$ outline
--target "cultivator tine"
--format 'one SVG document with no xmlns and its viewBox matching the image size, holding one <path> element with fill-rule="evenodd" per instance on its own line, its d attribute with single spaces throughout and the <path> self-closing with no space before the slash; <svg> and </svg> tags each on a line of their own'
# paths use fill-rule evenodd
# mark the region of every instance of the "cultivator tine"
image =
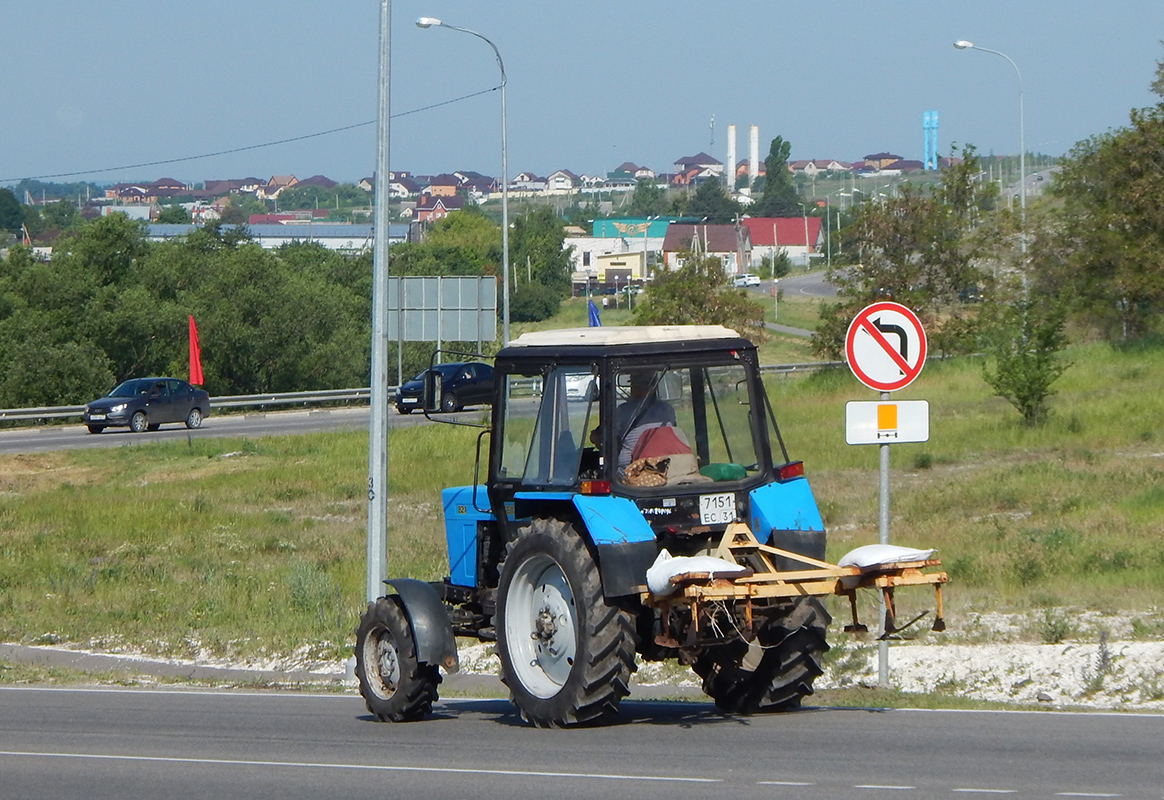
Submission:
<svg viewBox="0 0 1164 800">
<path fill-rule="evenodd" d="M 896 619 L 893 596 L 893 590 L 885 587 L 882 591 L 885 607 L 885 615 L 883 623 L 883 628 L 882 639 L 897 632 Z"/>
<path fill-rule="evenodd" d="M 855 591 L 849 591 L 847 594 L 849 600 L 852 620 L 852 624 L 844 626 L 844 632 L 856 634 L 861 634 L 869 632 L 867 626 L 859 622 L 858 615 Z"/>
<path fill-rule="evenodd" d="M 935 601 L 936 605 L 935 620 L 932 627 L 932 631 L 937 632 L 943 632 L 946 628 L 943 613 L 941 585 L 935 583 Z"/>
</svg>

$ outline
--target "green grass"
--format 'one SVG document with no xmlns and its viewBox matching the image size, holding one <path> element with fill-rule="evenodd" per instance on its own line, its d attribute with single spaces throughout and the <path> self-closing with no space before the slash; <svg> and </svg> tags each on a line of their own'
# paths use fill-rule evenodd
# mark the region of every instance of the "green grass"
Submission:
<svg viewBox="0 0 1164 800">
<path fill-rule="evenodd" d="M 367 441 L 364 432 L 344 432 L 249 440 L 197 439 L 190 443 L 149 442 L 130 447 L 0 457 L 0 640 L 126 646 L 174 656 L 302 653 L 319 658 L 346 658 L 364 595 Z M 930 401 L 930 442 L 891 447 L 891 541 L 938 549 L 952 580 L 946 595 L 950 634 L 957 635 L 959 615 L 969 609 L 1035 613 L 1030 640 L 1054 640 L 1071 627 L 1052 607 L 1134 613 L 1137 638 L 1160 637 L 1159 588 L 1164 582 L 1164 458 L 1159 422 L 1164 418 L 1164 347 L 1125 349 L 1093 343 L 1070 350 L 1072 366 L 1057 384 L 1049 423 L 1030 430 L 1008 404 L 991 395 L 974 358 L 933 364 L 894 398 Z M 769 376 L 769 391 L 791 456 L 803 460 L 830 533 L 829 558 L 877 540 L 877 448 L 844 444 L 844 404 L 877 398 L 844 370 L 805 376 Z M 471 482 L 476 429 L 436 425 L 391 431 L 389 442 L 389 571 L 394 575 L 436 579 L 446 573 L 439 489 Z M 930 604 L 928 591 L 898 594 L 903 618 Z"/>
</svg>

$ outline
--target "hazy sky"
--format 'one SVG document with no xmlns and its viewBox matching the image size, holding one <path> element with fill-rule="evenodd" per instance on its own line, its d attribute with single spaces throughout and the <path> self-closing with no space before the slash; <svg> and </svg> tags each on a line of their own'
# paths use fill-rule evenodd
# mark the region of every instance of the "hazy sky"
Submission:
<svg viewBox="0 0 1164 800">
<path fill-rule="evenodd" d="M 416 16 L 433 16 L 487 35 L 500 49 L 508 75 L 509 171 L 604 173 L 626 160 L 667 172 L 676 159 L 704 151 L 726 161 L 727 124 L 737 125 L 737 157 L 747 157 L 747 128 L 758 125 L 762 159 L 776 134 L 792 142 L 792 158 L 835 158 L 849 162 L 882 150 L 921 160 L 923 110 L 939 112 L 939 152 L 948 153 L 953 142 L 975 144 L 982 153 L 1018 153 L 1018 80 L 1011 65 L 997 55 L 952 47 L 959 38 L 1006 53 L 1022 72 L 1027 150 L 1061 155 L 1080 139 L 1126 124 L 1129 110 L 1155 103 L 1148 86 L 1164 50 L 1164 3 L 1159 0 L 973 0 L 635 0 L 576 2 L 512 0 L 392 0 L 391 167 L 424 174 L 458 170 L 500 174 L 500 97 L 495 91 L 428 110 L 419 109 L 497 86 L 499 75 L 491 49 L 477 38 L 444 28 L 418 29 Z M 202 0 L 186 3 L 127 0 L 0 0 L 6 92 L 0 111 L 0 181 L 79 172 L 55 181 L 182 180 L 317 173 L 352 182 L 374 171 L 375 125 L 302 141 L 178 163 L 100 171 L 251 146 L 376 120 L 379 0 Z"/>
</svg>

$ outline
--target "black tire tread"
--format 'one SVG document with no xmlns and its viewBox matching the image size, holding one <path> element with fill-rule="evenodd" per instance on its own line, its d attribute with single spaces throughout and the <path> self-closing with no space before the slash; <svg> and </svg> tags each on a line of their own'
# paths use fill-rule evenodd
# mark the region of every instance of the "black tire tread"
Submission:
<svg viewBox="0 0 1164 800">
<path fill-rule="evenodd" d="M 502 662 L 501 679 L 510 689 L 510 699 L 526 721 L 543 728 L 571 726 L 594 721 L 615 714 L 621 699 L 629 694 L 630 675 L 636 670 L 635 657 L 636 634 L 632 616 L 627 612 L 606 602 L 597 566 L 585 542 L 569 522 L 546 518 L 533 520 L 508 547 L 506 556 L 530 536 L 549 536 L 560 542 L 564 547 L 566 564 L 560 564 L 575 590 L 575 603 L 583 629 L 578 636 L 579 659 L 561 691 L 549 702 L 523 702 L 524 693 L 515 677 L 511 677 L 507 668 L 508 654 L 503 635 L 499 635 L 499 652 Z M 555 706 L 551 712 L 539 706 Z M 570 576 L 573 571 L 578 587 Z"/>
<path fill-rule="evenodd" d="M 720 709 L 733 713 L 749 714 L 764 711 L 786 711 L 800 707 L 803 697 L 812 695 L 814 680 L 822 674 L 821 659 L 829 648 L 824 634 L 831 618 L 818 598 L 808 597 L 796 599 L 787 614 L 757 617 L 757 641 L 766 648 L 755 671 L 745 669 L 739 664 L 746 651 L 745 643 L 709 648 L 695 660 L 693 668 L 703 680 L 703 688 Z"/>
<path fill-rule="evenodd" d="M 403 722 L 418 721 L 431 713 L 433 703 L 438 700 L 438 686 L 442 679 L 437 666 L 419 663 L 416 657 L 415 643 L 403 609 L 396 597 L 383 597 L 369 603 L 356 632 L 356 674 L 359 684 L 359 691 L 369 711 L 381 721 Z M 376 695 L 369 685 L 364 663 L 364 643 L 367 636 L 380 629 L 390 629 L 397 644 L 397 657 L 401 672 L 400 686 L 392 697 L 386 700 Z"/>
</svg>

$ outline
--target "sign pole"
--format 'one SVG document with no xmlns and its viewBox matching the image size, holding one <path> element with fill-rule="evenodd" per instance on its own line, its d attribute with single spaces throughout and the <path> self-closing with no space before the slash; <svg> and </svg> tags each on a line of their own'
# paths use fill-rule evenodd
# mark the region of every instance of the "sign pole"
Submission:
<svg viewBox="0 0 1164 800">
<path fill-rule="evenodd" d="M 879 544 L 889 545 L 889 459 L 890 447 L 888 443 L 881 443 L 879 447 Z M 880 688 L 889 688 L 889 659 L 888 642 L 884 637 L 885 633 L 886 607 L 884 595 L 879 593 L 879 626 L 881 634 L 878 647 L 879 683 Z M 892 394 L 882 391 L 879 399 L 884 402 L 890 400 Z"/>
</svg>

